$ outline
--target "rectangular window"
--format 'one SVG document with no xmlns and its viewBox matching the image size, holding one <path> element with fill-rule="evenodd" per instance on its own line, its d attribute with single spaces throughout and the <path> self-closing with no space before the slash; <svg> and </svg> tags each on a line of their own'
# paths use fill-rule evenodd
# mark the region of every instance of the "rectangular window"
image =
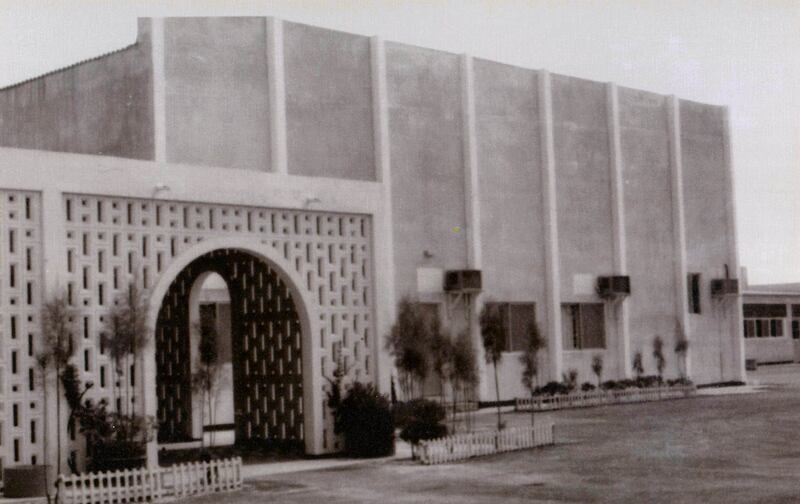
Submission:
<svg viewBox="0 0 800 504">
<path fill-rule="evenodd" d="M 535 303 L 513 302 L 493 303 L 499 308 L 504 324 L 504 336 L 502 344 L 502 349 L 507 352 L 524 351 L 527 343 L 527 335 L 530 328 L 536 322 L 535 315 Z"/>
<path fill-rule="evenodd" d="M 688 276 L 688 303 L 689 313 L 696 314 L 701 314 L 700 285 L 701 275 L 698 273 L 690 273 Z"/>
<path fill-rule="evenodd" d="M 569 350 L 594 349 L 605 349 L 605 326 L 604 305 L 599 303 L 583 303 L 579 304 L 562 304 L 562 333 L 564 349 Z"/>
<path fill-rule="evenodd" d="M 792 338 L 796 340 L 800 339 L 800 320 L 792 320 L 791 323 Z"/>
</svg>

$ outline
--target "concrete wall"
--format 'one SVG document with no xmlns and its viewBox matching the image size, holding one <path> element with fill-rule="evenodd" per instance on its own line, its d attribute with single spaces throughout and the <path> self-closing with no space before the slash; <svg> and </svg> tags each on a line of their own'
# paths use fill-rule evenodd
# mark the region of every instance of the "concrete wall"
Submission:
<svg viewBox="0 0 800 504">
<path fill-rule="evenodd" d="M 545 329 L 544 254 L 540 131 L 539 126 L 538 77 L 535 71 L 482 60 L 474 60 L 476 129 L 478 157 L 482 263 L 485 297 L 504 302 L 536 302 L 536 318 L 541 331 Z M 504 397 L 510 398 L 528 394 L 520 382 L 522 372 L 518 353 L 510 352 L 504 355 L 499 374 Z M 546 376 L 546 352 L 542 352 L 540 376 Z M 494 390 L 494 374 L 488 372 L 489 390 Z"/>
<path fill-rule="evenodd" d="M 677 322 L 675 272 L 669 142 L 666 101 L 665 96 L 619 87 L 620 123 L 622 145 L 624 193 L 628 272 L 632 280 L 632 293 L 626 301 L 629 309 L 629 332 L 632 357 L 639 350 L 642 354 L 646 374 L 656 374 L 656 368 L 652 356 L 652 341 L 659 334 L 666 343 L 667 375 L 677 374 L 677 360 L 672 352 Z"/>
<path fill-rule="evenodd" d="M 265 18 L 169 18 L 164 21 L 164 53 L 166 152 L 167 162 L 270 171 L 269 102 L 267 75 L 267 44 Z"/>
<path fill-rule="evenodd" d="M 291 174 L 367 180 L 375 180 L 370 65 L 370 47 L 368 38 L 299 24 L 284 23 L 285 42 L 286 102 L 288 169 Z"/>
<path fill-rule="evenodd" d="M 464 168 L 462 157 L 461 101 L 459 59 L 455 55 L 393 43 L 386 43 L 386 54 L 391 160 L 391 172 L 395 269 L 395 291 L 398 297 L 416 294 L 416 268 L 422 266 L 461 270 L 466 267 Z M 429 259 L 422 254 L 426 250 L 432 255 Z"/>
<path fill-rule="evenodd" d="M 605 85 L 601 83 L 553 74 L 552 80 L 554 143 L 555 153 L 561 283 L 561 293 L 564 301 L 574 300 L 573 274 L 607 274 L 613 271 L 612 245 L 611 183 Z"/>
<path fill-rule="evenodd" d="M 714 278 L 725 278 L 725 264 L 729 264 L 731 277 L 737 274 L 731 261 L 728 246 L 729 230 L 726 210 L 728 203 L 726 194 L 722 189 L 726 175 L 725 147 L 723 141 L 723 108 L 680 100 L 681 144 L 683 164 L 683 186 L 686 238 L 687 272 L 702 274 L 701 302 L 702 314 L 690 316 L 692 343 L 693 374 L 698 383 L 731 379 L 733 371 L 732 353 L 734 344 L 740 333 L 732 334 L 729 328 L 735 310 L 741 310 L 741 299 L 711 300 L 709 281 Z"/>
<path fill-rule="evenodd" d="M 613 250 L 611 176 L 606 89 L 602 83 L 558 75 L 552 75 L 553 126 L 556 172 L 556 199 L 558 222 L 561 302 L 600 302 L 593 290 L 585 291 L 577 286 L 581 283 L 576 277 L 591 276 L 591 286 L 596 276 L 613 273 Z M 608 378 L 617 366 L 615 358 L 618 341 L 614 322 L 607 309 L 606 320 L 606 349 L 564 351 L 564 372 L 574 369 L 579 372 L 579 381 L 594 381 L 589 365 L 594 354 L 603 356 Z"/>
<path fill-rule="evenodd" d="M 153 158 L 152 68 L 150 54 L 150 20 L 140 20 L 138 41 L 128 48 L 56 71 L 41 77 L 0 90 L 0 146 L 114 156 L 148 160 Z"/>
</svg>

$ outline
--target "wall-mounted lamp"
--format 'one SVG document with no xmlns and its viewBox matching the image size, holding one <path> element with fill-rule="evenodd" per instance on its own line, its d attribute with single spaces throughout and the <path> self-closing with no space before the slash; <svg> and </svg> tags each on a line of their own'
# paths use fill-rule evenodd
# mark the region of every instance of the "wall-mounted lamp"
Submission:
<svg viewBox="0 0 800 504">
<path fill-rule="evenodd" d="M 316 197 L 309 197 L 305 199 L 304 203 L 303 208 L 310 208 L 312 204 L 317 203 L 321 203 L 320 199 Z"/>
<path fill-rule="evenodd" d="M 162 182 L 159 182 L 154 186 L 152 194 L 153 197 L 164 191 L 170 191 L 170 187 L 166 184 Z"/>
</svg>

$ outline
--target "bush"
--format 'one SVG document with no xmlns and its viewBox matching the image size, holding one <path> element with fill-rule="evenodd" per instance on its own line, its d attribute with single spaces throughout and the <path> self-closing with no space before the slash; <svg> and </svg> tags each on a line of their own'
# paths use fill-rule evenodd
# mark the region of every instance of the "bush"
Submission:
<svg viewBox="0 0 800 504">
<path fill-rule="evenodd" d="M 603 390 L 616 390 L 620 388 L 616 380 L 608 380 L 601 383 L 600 388 Z"/>
<path fill-rule="evenodd" d="M 384 396 L 378 393 L 374 386 L 370 384 L 366 385 L 356 382 L 348 392 L 346 396 L 334 411 L 335 432 L 344 436 L 345 450 L 349 455 L 357 457 L 371 457 L 386 456 L 392 454 L 394 450 L 394 428 L 389 400 Z"/>
<path fill-rule="evenodd" d="M 405 424 L 400 434 L 400 438 L 414 445 L 418 444 L 421 440 L 434 439 L 447 435 L 447 427 L 441 423 L 444 419 L 446 415 L 444 408 L 438 403 L 433 401 L 422 399 L 407 402 L 407 411 L 408 415 L 405 419 Z"/>
<path fill-rule="evenodd" d="M 656 375 L 649 375 L 640 377 L 636 381 L 638 388 L 646 388 L 653 387 L 657 386 L 661 384 L 661 378 Z"/>
<path fill-rule="evenodd" d="M 538 394 L 545 395 L 567 394 L 569 391 L 568 387 L 563 384 L 559 382 L 554 381 L 550 381 L 538 390 Z"/>
<path fill-rule="evenodd" d="M 669 380 L 666 382 L 668 386 L 685 386 L 692 385 L 693 383 L 690 379 L 682 377 L 681 378 L 673 379 Z"/>
<path fill-rule="evenodd" d="M 581 391 L 586 392 L 594 391 L 597 387 L 595 385 L 589 382 L 584 382 L 581 386 Z"/>
</svg>

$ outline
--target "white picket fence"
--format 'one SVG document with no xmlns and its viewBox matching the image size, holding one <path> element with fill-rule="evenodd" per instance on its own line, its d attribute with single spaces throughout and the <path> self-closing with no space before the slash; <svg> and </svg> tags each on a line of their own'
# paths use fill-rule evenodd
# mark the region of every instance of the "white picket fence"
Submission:
<svg viewBox="0 0 800 504">
<path fill-rule="evenodd" d="M 418 452 L 422 463 L 430 465 L 455 461 L 481 456 L 554 444 L 553 422 L 543 422 L 532 427 L 523 427 L 511 428 L 499 431 L 481 431 L 472 433 L 458 434 L 432 440 L 422 441 Z"/>
<path fill-rule="evenodd" d="M 515 411 L 547 411 L 571 408 L 581 408 L 602 405 L 643 402 L 690 397 L 696 394 L 696 386 L 692 385 L 666 387 L 636 388 L 617 390 L 582 392 L 569 394 L 543 395 L 532 397 L 515 399 Z"/>
<path fill-rule="evenodd" d="M 217 460 L 209 462 L 180 464 L 150 470 L 146 468 L 108 472 L 87 473 L 67 476 L 61 474 L 58 479 L 60 504 L 119 504 L 143 502 L 158 502 L 197 495 L 236 490 L 242 488 L 242 460 L 238 458 Z"/>
</svg>

